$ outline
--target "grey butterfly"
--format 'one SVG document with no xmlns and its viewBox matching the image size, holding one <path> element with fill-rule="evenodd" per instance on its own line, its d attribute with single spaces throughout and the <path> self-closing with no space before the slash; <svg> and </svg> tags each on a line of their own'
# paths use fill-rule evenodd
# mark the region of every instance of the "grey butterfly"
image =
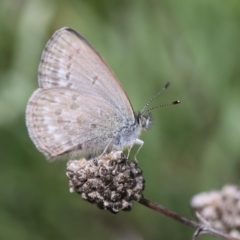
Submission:
<svg viewBox="0 0 240 240">
<path fill-rule="evenodd" d="M 135 114 L 129 100 L 120 83 L 110 68 L 96 50 L 78 33 L 72 29 L 65 27 L 55 32 L 51 39 L 47 43 L 42 55 L 39 67 L 38 78 L 39 88 L 32 94 L 27 105 L 26 114 L 26 123 L 30 137 L 36 146 L 49 160 L 53 160 L 59 157 L 67 155 L 73 156 L 86 154 L 99 153 L 109 150 L 122 150 L 126 148 L 131 149 L 134 144 L 142 146 L 144 142 L 138 138 L 142 130 L 149 128 L 152 122 L 149 111 Z"/>
</svg>

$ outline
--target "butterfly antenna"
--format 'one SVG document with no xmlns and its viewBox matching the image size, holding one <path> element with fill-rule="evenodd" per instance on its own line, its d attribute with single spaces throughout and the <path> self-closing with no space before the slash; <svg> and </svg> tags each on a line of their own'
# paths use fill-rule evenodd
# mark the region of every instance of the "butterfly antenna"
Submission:
<svg viewBox="0 0 240 240">
<path fill-rule="evenodd" d="M 146 111 L 147 113 L 152 111 L 153 110 L 158 108 L 163 107 L 174 105 L 180 104 L 182 102 L 179 100 L 177 100 L 170 103 L 164 104 L 163 104 L 156 106 L 155 106 L 151 108 Z"/>
<path fill-rule="evenodd" d="M 160 95 L 170 86 L 170 82 L 167 82 L 167 83 L 162 90 L 159 91 L 154 97 L 149 100 L 149 101 L 144 107 L 141 112 L 141 114 L 144 114 L 146 108 Z M 169 104 L 167 105 L 171 105 L 173 104 Z"/>
</svg>

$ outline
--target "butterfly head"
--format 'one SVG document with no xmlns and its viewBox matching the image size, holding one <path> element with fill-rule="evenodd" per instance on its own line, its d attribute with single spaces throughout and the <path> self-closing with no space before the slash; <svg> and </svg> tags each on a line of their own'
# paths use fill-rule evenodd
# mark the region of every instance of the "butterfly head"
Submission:
<svg viewBox="0 0 240 240">
<path fill-rule="evenodd" d="M 160 95 L 170 86 L 170 82 L 169 82 L 164 86 L 165 87 L 161 90 L 151 99 L 149 101 L 144 107 L 141 112 L 137 115 L 136 120 L 137 118 L 137 122 L 142 128 L 143 129 L 148 129 L 152 124 L 152 120 L 151 111 L 153 110 L 164 106 L 175 105 L 180 103 L 180 100 L 175 101 L 167 104 L 158 105 L 147 109 L 150 104 Z"/>
</svg>

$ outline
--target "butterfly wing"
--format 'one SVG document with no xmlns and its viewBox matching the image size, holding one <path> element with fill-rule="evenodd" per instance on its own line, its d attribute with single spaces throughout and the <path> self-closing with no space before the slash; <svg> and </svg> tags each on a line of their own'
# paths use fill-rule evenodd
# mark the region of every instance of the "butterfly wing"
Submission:
<svg viewBox="0 0 240 240">
<path fill-rule="evenodd" d="M 134 121 L 134 115 L 131 104 L 120 83 L 108 65 L 100 55 L 82 36 L 72 29 L 68 28 L 62 28 L 56 32 L 48 42 L 42 55 L 39 71 L 38 81 L 41 88 L 51 88 L 62 87 L 76 90 L 81 93 L 93 96 L 99 96 L 107 101 L 126 117 L 133 121 Z"/>
<path fill-rule="evenodd" d="M 75 155 L 79 154 L 94 153 L 98 151 L 103 151 L 107 145 L 113 138 L 113 133 L 122 123 L 123 119 L 107 101 L 100 98 L 81 93 L 73 89 L 65 89 L 58 88 L 54 89 L 37 89 L 31 97 L 28 103 L 26 113 L 26 120 L 29 134 L 38 149 L 47 157 L 51 159 L 68 154 Z"/>
</svg>

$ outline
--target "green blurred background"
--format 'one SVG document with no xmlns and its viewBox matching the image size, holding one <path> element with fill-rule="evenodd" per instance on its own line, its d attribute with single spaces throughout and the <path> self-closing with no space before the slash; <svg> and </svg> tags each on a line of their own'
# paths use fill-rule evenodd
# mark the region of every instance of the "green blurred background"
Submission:
<svg viewBox="0 0 240 240">
<path fill-rule="evenodd" d="M 115 240 L 126 239 L 136 240 L 141 239 L 190 239 L 193 230 L 146 208 L 136 202 L 131 212 L 114 215 L 106 211 L 102 211 L 81 199 L 79 195 L 69 193 L 67 179 L 65 175 L 66 161 L 50 163 L 38 152 L 28 136 L 25 124 L 25 109 L 28 99 L 37 86 L 37 70 L 41 54 L 47 41 L 56 30 L 64 26 L 72 27 L 83 35 L 104 57 L 123 84 L 131 100 L 135 110 L 141 110 L 148 100 L 170 80 L 172 85 L 153 105 L 165 103 L 180 99 L 182 104 L 153 111 L 154 123 L 152 128 L 141 136 L 145 143 L 138 156 L 139 164 L 143 171 L 146 181 L 145 197 L 161 204 L 189 218 L 194 218 L 189 206 L 190 199 L 196 193 L 220 188 L 227 183 L 239 184 L 240 158 L 240 0 L 161 0 L 157 1 L 129 0 L 114 1 L 108 0 L 0 0 L 0 154 L 1 158 L 0 171 L 0 240 L 47 239 L 111 239 Z M 214 239 L 205 236 L 200 239 Z"/>
</svg>

